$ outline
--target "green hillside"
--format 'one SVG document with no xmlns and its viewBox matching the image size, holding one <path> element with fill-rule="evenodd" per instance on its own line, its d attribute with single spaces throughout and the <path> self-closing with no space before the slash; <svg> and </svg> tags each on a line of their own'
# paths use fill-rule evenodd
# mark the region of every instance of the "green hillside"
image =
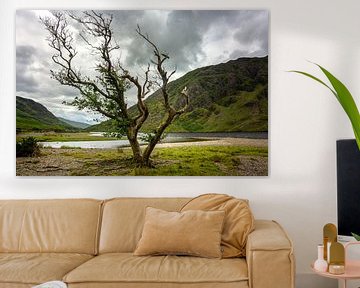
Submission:
<svg viewBox="0 0 360 288">
<path fill-rule="evenodd" d="M 102 122 L 101 122 L 97 124 L 90 126 L 84 129 L 84 131 L 95 132 L 111 132 L 115 131 L 115 126 L 112 120 L 107 120 Z"/>
<path fill-rule="evenodd" d="M 184 100 L 179 94 L 186 85 L 190 96 L 190 106 L 187 112 L 174 121 L 168 128 L 167 132 L 231 132 L 238 131 L 251 132 L 268 131 L 268 57 L 261 58 L 241 58 L 216 65 L 199 68 L 189 72 L 168 85 L 169 89 L 170 101 L 175 107 L 181 107 Z M 151 114 L 143 127 L 142 131 L 153 131 L 161 121 L 164 116 L 164 110 L 161 92 L 157 91 L 145 100 Z M 112 130 L 112 121 L 108 121 L 86 128 L 92 131 L 107 131 Z M 133 115 L 138 113 L 135 105 L 128 110 Z"/>
<path fill-rule="evenodd" d="M 16 97 L 16 128 L 17 132 L 30 131 L 67 131 L 76 130 L 76 128 L 66 123 L 61 121 L 54 115 L 43 105 L 33 100 L 17 96 Z"/>
<path fill-rule="evenodd" d="M 86 123 L 74 121 L 60 117 L 57 117 L 60 121 L 64 122 L 72 126 L 73 127 L 81 129 L 84 129 L 92 125 Z"/>
</svg>

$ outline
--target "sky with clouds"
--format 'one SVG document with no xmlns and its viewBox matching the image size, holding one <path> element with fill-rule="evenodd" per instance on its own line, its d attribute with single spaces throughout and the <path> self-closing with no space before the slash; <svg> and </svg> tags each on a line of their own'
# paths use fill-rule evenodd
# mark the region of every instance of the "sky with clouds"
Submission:
<svg viewBox="0 0 360 288">
<path fill-rule="evenodd" d="M 151 59 L 152 51 L 136 33 L 135 28 L 139 25 L 144 33 L 148 34 L 161 50 L 166 52 L 171 57 L 167 65 L 169 69 L 177 68 L 173 80 L 196 68 L 220 63 L 241 57 L 259 57 L 268 55 L 268 36 L 269 18 L 268 11 L 260 10 L 195 10 L 191 11 L 181 10 L 168 11 L 164 10 L 118 10 L 102 12 L 114 15 L 112 26 L 116 40 L 121 48 L 120 58 L 122 65 L 132 73 L 140 75 Z M 63 101 L 70 101 L 79 94 L 74 88 L 63 86 L 56 81 L 50 78 L 50 69 L 57 69 L 51 58 L 53 52 L 46 40 L 47 32 L 38 17 L 51 16 L 50 11 L 40 10 L 18 10 L 16 14 L 16 95 L 32 99 L 44 105 L 54 114 L 68 119 L 93 124 L 98 115 L 78 110 L 74 107 L 62 104 Z M 77 56 L 76 63 L 84 74 L 94 75 L 94 66 L 95 62 L 85 42 L 76 36 L 74 45 L 79 52 Z M 134 89 L 130 89 L 127 93 L 127 98 L 130 105 L 134 103 Z M 73 23 L 71 28 L 76 35 L 79 31 L 79 25 Z"/>
</svg>

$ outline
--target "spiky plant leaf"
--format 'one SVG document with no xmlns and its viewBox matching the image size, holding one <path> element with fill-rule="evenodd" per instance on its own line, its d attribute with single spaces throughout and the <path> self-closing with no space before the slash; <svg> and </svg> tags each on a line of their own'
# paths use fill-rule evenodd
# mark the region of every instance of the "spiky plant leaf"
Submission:
<svg viewBox="0 0 360 288">
<path fill-rule="evenodd" d="M 330 82 L 332 86 L 332 88 L 323 81 L 316 77 L 308 73 L 301 71 L 294 70 L 289 72 L 292 72 L 304 75 L 320 83 L 329 89 L 335 96 L 341 105 L 348 116 L 353 128 L 354 133 L 359 150 L 360 150 L 360 115 L 357 107 L 353 97 L 345 85 L 332 74 L 327 70 L 321 66 L 315 63 L 321 70 L 325 75 Z"/>
<path fill-rule="evenodd" d="M 354 238 L 358 241 L 360 241 L 360 235 L 353 233 L 351 233 Z"/>
</svg>

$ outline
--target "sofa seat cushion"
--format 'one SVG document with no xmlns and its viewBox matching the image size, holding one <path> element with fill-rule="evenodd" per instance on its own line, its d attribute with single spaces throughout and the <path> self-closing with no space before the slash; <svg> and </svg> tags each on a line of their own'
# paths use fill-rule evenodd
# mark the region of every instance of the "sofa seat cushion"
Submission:
<svg viewBox="0 0 360 288">
<path fill-rule="evenodd" d="M 59 253 L 0 253 L 0 286 L 5 283 L 32 284 L 38 284 L 49 281 L 56 280 L 62 280 L 63 276 L 78 266 L 92 258 L 93 256 L 85 254 Z"/>
<path fill-rule="evenodd" d="M 118 282 L 131 283 L 190 283 L 226 283 L 243 282 L 247 283 L 248 277 L 247 265 L 244 259 L 209 259 L 197 257 L 181 256 L 135 256 L 130 253 L 112 253 L 98 256 L 78 267 L 64 277 L 64 281 L 71 284 L 76 283 L 99 283 L 103 282 L 114 283 Z"/>
</svg>

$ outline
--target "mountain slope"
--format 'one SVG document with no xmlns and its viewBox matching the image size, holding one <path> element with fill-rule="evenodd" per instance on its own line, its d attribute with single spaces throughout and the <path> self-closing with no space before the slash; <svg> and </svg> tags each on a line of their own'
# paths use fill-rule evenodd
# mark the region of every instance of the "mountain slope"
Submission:
<svg viewBox="0 0 360 288">
<path fill-rule="evenodd" d="M 54 115 L 43 105 L 33 100 L 17 96 L 16 97 L 16 129 L 18 132 L 23 131 L 63 131 L 75 130 L 77 129 L 68 124 L 61 121 Z"/>
<path fill-rule="evenodd" d="M 186 85 L 190 98 L 190 106 L 187 112 L 182 115 L 168 127 L 167 132 L 231 132 L 238 131 L 255 132 L 268 130 L 268 57 L 261 58 L 241 58 L 216 65 L 199 68 L 189 72 L 176 80 L 168 84 L 170 102 L 176 107 L 182 107 L 184 101 L 180 93 Z M 159 124 L 164 116 L 164 110 L 161 92 L 158 90 L 145 100 L 151 114 L 143 126 L 142 131 L 153 131 Z M 112 130 L 112 121 L 108 121 L 86 128 L 92 131 L 107 131 Z M 129 114 L 137 115 L 137 106 L 129 108 Z"/>
<path fill-rule="evenodd" d="M 67 124 L 72 126 L 73 127 L 81 129 L 84 129 L 92 125 L 86 123 L 74 121 L 60 117 L 57 117 L 60 121 L 65 122 Z"/>
</svg>

